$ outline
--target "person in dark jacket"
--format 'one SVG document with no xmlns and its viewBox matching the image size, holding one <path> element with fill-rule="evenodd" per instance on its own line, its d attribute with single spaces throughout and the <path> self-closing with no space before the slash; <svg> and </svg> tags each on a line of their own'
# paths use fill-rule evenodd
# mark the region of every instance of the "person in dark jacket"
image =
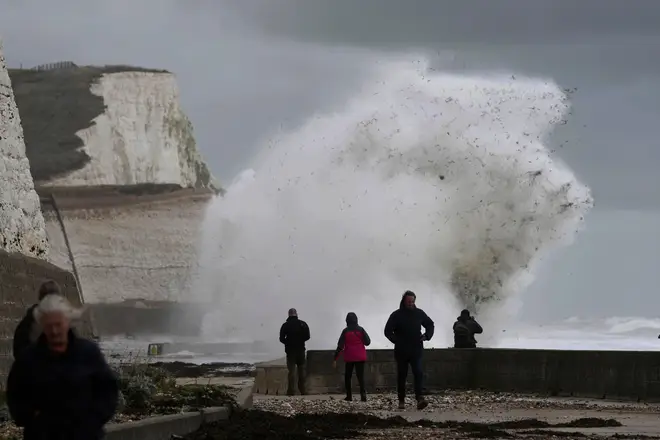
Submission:
<svg viewBox="0 0 660 440">
<path fill-rule="evenodd" d="M 305 344 L 310 338 L 310 331 L 306 322 L 298 318 L 296 309 L 293 308 L 288 311 L 288 318 L 285 323 L 281 326 L 280 333 L 280 341 L 285 347 L 286 359 L 288 371 L 288 382 L 287 395 L 291 396 L 294 395 L 296 373 L 297 371 L 298 387 L 301 394 L 305 395 L 305 368 L 306 352 Z"/>
<path fill-rule="evenodd" d="M 73 308 L 64 297 L 57 295 L 48 295 L 40 302 L 35 311 L 35 318 L 44 330 L 36 342 L 23 350 L 13 364 L 8 376 L 6 393 L 9 412 L 16 425 L 24 428 L 24 440 L 98 440 L 104 437 L 103 427 L 112 417 L 117 407 L 119 394 L 118 380 L 109 367 L 96 343 L 77 337 L 70 329 L 70 320 L 80 312 Z"/>
<path fill-rule="evenodd" d="M 467 309 L 463 309 L 453 326 L 454 338 L 454 348 L 476 348 L 477 341 L 474 336 L 476 334 L 481 334 L 483 330 L 480 324 L 472 317 Z"/>
<path fill-rule="evenodd" d="M 16 328 L 14 333 L 13 342 L 13 356 L 16 359 L 22 350 L 37 340 L 38 336 L 41 334 L 41 330 L 34 318 L 34 311 L 39 303 L 28 308 L 27 312 Z M 39 302 L 46 296 L 52 294 L 61 295 L 61 290 L 59 284 L 52 280 L 46 280 L 40 287 L 38 294 L 38 300 Z"/>
<path fill-rule="evenodd" d="M 412 367 L 415 395 L 417 402 L 417 408 L 421 410 L 428 406 L 428 402 L 424 399 L 422 391 L 422 380 L 423 376 L 422 367 L 423 342 L 431 339 L 434 333 L 434 323 L 423 310 L 416 307 L 416 294 L 411 291 L 406 291 L 402 297 L 399 308 L 391 314 L 386 324 L 384 333 L 388 340 L 394 344 L 394 352 L 397 365 L 397 386 L 399 405 L 399 409 L 405 409 L 406 380 L 408 371 L 408 364 Z M 425 333 L 420 333 L 423 326 Z"/>
<path fill-rule="evenodd" d="M 342 352 L 345 363 L 345 379 L 346 401 L 352 401 L 352 388 L 351 384 L 352 380 L 353 370 L 355 370 L 360 390 L 361 401 L 366 402 L 367 398 L 364 383 L 364 369 L 367 358 L 366 347 L 371 344 L 371 340 L 368 334 L 364 328 L 358 325 L 358 318 L 355 313 L 351 312 L 346 315 L 346 326 L 340 335 L 334 357 L 333 365 L 336 369 L 336 362 Z"/>
</svg>

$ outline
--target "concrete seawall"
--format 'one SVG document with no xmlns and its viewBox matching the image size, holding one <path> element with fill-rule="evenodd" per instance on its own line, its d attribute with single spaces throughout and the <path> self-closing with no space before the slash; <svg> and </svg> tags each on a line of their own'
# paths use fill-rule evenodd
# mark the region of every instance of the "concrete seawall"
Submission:
<svg viewBox="0 0 660 440">
<path fill-rule="evenodd" d="M 430 391 L 438 391 L 446 389 L 477 389 L 506 392 L 537 393 L 553 396 L 566 396 L 651 401 L 660 401 L 660 354 L 655 352 L 593 351 L 530 350 L 519 349 L 427 349 L 423 356 L 425 388 Z M 336 370 L 332 368 L 333 350 L 310 350 L 307 355 L 307 385 L 309 394 L 343 393 L 343 365 L 339 364 Z M 369 350 L 365 378 L 368 391 L 394 391 L 396 387 L 396 367 L 393 350 Z M 262 394 L 285 394 L 287 369 L 281 361 L 257 365 L 255 392 Z"/>
</svg>

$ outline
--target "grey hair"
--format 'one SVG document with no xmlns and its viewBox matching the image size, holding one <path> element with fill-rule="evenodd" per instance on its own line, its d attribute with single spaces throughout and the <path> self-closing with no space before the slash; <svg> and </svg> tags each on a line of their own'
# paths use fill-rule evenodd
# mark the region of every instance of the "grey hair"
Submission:
<svg viewBox="0 0 660 440">
<path fill-rule="evenodd" d="M 82 315 L 83 311 L 73 306 L 64 296 L 58 295 L 48 295 L 42 299 L 34 310 L 33 315 L 36 321 L 40 322 L 44 314 L 56 312 L 61 313 L 70 320 L 74 320 L 79 319 Z"/>
</svg>

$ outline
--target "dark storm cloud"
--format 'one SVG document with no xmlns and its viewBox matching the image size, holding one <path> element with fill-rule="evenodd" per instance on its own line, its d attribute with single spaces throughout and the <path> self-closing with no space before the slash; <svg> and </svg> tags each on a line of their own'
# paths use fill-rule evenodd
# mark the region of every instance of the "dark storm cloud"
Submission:
<svg viewBox="0 0 660 440">
<path fill-rule="evenodd" d="M 243 2 L 245 10 L 258 20 L 262 27 L 272 32 L 312 41 L 363 44 L 384 47 L 437 44 L 474 43 L 481 44 L 502 43 L 547 44 L 551 42 L 570 42 L 587 37 L 609 37 L 627 35 L 657 34 L 660 21 L 660 6 L 656 0 L 634 0 L 630 1 L 610 0 L 500 0 L 496 1 L 484 0 L 411 0 L 253 0 Z"/>
</svg>

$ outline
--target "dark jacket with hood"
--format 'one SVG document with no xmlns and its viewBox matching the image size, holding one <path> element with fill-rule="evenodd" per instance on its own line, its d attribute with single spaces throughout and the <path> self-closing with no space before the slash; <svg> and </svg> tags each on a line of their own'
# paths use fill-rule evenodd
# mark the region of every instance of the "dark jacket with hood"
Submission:
<svg viewBox="0 0 660 440">
<path fill-rule="evenodd" d="M 406 308 L 404 304 L 405 296 L 401 300 L 399 308 L 391 314 L 385 326 L 384 334 L 388 340 L 394 344 L 395 355 L 400 356 L 414 356 L 421 355 L 423 348 L 423 340 L 427 341 L 431 339 L 434 333 L 434 323 L 422 309 L 415 307 L 411 309 Z M 422 335 L 421 330 L 422 326 L 425 330 L 425 334 Z"/>
<path fill-rule="evenodd" d="M 117 407 L 119 392 L 118 380 L 106 362 L 97 344 L 88 340 L 76 337 L 73 332 L 69 332 L 69 344 L 67 350 L 59 355 L 52 353 L 48 347 L 44 336 L 21 352 L 11 368 L 7 383 L 7 404 L 12 418 L 18 426 L 24 427 L 24 440 L 96 440 L 104 438 L 103 425 L 111 419 Z"/>
<path fill-rule="evenodd" d="M 15 359 L 19 356 L 19 354 L 33 342 L 35 342 L 38 335 L 34 335 L 36 323 L 34 316 L 34 311 L 38 304 L 33 304 L 27 311 L 25 315 L 16 328 L 14 333 L 13 342 L 13 355 Z"/>
<path fill-rule="evenodd" d="M 476 334 L 481 334 L 483 330 L 480 324 L 471 316 L 459 316 L 453 326 L 454 338 L 454 348 L 476 348 L 477 341 L 474 336 Z"/>
<path fill-rule="evenodd" d="M 355 313 L 351 312 L 346 315 L 346 322 L 347 326 L 343 330 L 339 338 L 334 358 L 336 361 L 343 350 L 345 362 L 364 362 L 367 360 L 366 355 L 366 346 L 370 346 L 371 340 L 368 334 L 364 328 L 358 325 L 358 318 Z"/>
<path fill-rule="evenodd" d="M 290 354 L 299 353 L 305 351 L 305 342 L 310 339 L 310 331 L 307 323 L 296 316 L 290 316 L 282 326 L 281 326 L 279 339 L 281 343 L 285 345 L 285 353 Z"/>
</svg>

